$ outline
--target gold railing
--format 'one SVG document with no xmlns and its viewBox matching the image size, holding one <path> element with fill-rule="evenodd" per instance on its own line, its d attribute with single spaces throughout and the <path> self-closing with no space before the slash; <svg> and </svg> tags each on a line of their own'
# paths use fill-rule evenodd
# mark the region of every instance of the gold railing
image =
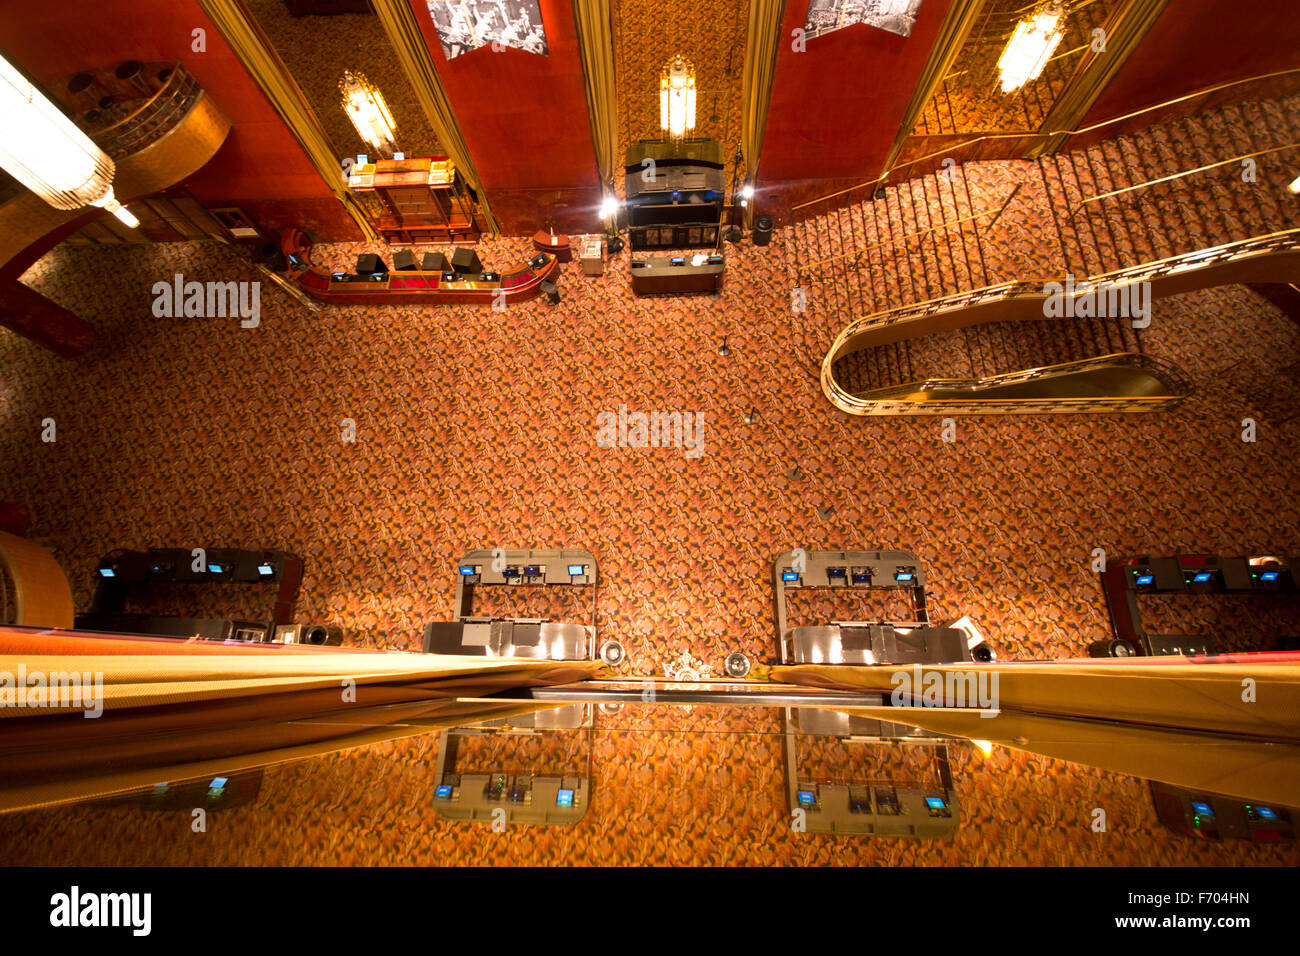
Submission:
<svg viewBox="0 0 1300 956">
<path fill-rule="evenodd" d="M 925 155 L 896 163 L 878 177 L 798 204 L 791 207 L 791 221 L 800 221 L 803 211 L 838 198 L 848 196 L 861 189 L 874 189 L 886 181 L 898 169 L 913 166 L 943 157 L 953 157 L 955 153 L 986 142 L 1015 139 L 1045 142 L 1055 137 L 1084 135 L 1147 114 L 1241 85 L 1292 75 L 1300 75 L 1300 67 L 1257 75 L 1208 87 L 1074 130 L 1029 133 L 1023 132 L 985 134 Z"/>
<path fill-rule="evenodd" d="M 1064 280 L 1016 280 L 869 315 L 850 324 L 836 339 L 821 364 L 821 384 L 826 397 L 840 410 L 860 416 L 1127 412 L 1150 411 L 1176 404 L 1192 390 L 1181 372 L 1171 365 L 1134 353 L 1117 353 L 1065 364 L 1020 370 L 980 379 L 929 379 L 864 391 L 847 390 L 836 379 L 835 364 L 847 355 L 924 336 L 1006 321 L 1052 322 L 1046 302 L 1067 285 Z M 1300 281 L 1300 229 L 1292 229 L 1230 243 L 1094 276 L 1073 284 L 1072 296 L 1097 295 L 1140 283 L 1149 283 L 1151 299 L 1224 284 Z M 1057 292 L 1049 292 L 1052 283 L 1060 283 Z"/>
</svg>

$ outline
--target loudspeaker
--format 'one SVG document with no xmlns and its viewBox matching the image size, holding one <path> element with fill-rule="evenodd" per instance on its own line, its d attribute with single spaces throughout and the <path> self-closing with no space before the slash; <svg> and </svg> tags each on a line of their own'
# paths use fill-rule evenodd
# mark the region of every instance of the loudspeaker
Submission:
<svg viewBox="0 0 1300 956">
<path fill-rule="evenodd" d="M 417 270 L 417 266 L 414 252 L 410 250 L 399 250 L 394 255 L 394 271 L 413 271 Z"/>
<path fill-rule="evenodd" d="M 340 628 L 334 626 L 294 624 L 277 626 L 272 639 L 273 643 L 337 646 L 341 644 L 342 633 Z"/>
<path fill-rule="evenodd" d="M 284 272 L 287 268 L 286 258 L 279 244 L 269 242 L 260 244 L 254 249 L 252 257 L 254 263 L 262 265 L 274 272 Z"/>
<path fill-rule="evenodd" d="M 774 225 L 773 220 L 767 216 L 759 216 L 755 218 L 752 236 L 753 245 L 760 246 L 766 246 L 770 244 Z"/>
<path fill-rule="evenodd" d="M 442 252 L 431 251 L 424 253 L 421 266 L 422 271 L 431 272 L 443 272 L 451 270 L 446 257 Z"/>
<path fill-rule="evenodd" d="M 530 260 L 530 266 L 534 269 L 539 270 L 545 267 L 547 263 L 547 255 L 539 253 Z"/>
<path fill-rule="evenodd" d="M 452 258 L 452 267 L 456 272 L 472 274 L 484 272 L 482 264 L 475 250 L 468 248 L 455 248 Z"/>
<path fill-rule="evenodd" d="M 358 255 L 356 270 L 356 274 L 365 275 L 387 274 L 389 270 L 379 255 L 371 253 Z"/>
<path fill-rule="evenodd" d="M 607 253 L 612 256 L 622 251 L 625 246 L 624 240 L 618 236 L 609 238 L 606 244 Z"/>
<path fill-rule="evenodd" d="M 548 280 L 541 283 L 541 288 L 552 305 L 560 303 L 561 299 L 557 284 Z"/>
</svg>

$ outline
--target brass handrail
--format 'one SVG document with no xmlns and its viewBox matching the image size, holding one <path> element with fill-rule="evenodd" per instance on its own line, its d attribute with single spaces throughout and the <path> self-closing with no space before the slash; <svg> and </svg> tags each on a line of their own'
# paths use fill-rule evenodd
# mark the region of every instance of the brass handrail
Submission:
<svg viewBox="0 0 1300 956">
<path fill-rule="evenodd" d="M 878 177 L 790 207 L 792 215 L 802 209 L 854 191 L 863 187 L 875 185 L 885 180 L 897 169 L 910 166 L 984 142 L 1005 139 L 1022 139 L 1028 137 L 1045 140 L 1058 136 L 1078 136 L 1151 112 L 1239 85 L 1300 73 L 1300 68 L 1294 68 L 1259 75 L 1215 85 L 1076 130 L 1063 130 L 1046 133 L 996 133 L 983 135 L 926 155 L 897 163 Z"/>
<path fill-rule="evenodd" d="M 1226 165 L 1237 163 L 1243 160 L 1289 149 L 1300 147 L 1300 141 L 1284 145 L 1241 155 L 1210 164 L 1140 183 L 1134 184 L 1124 188 L 1086 198 L 1077 202 L 1074 208 L 1077 209 L 1087 204 L 1165 182 L 1169 182 Z"/>
<path fill-rule="evenodd" d="M 923 236 L 953 226 L 991 216 L 995 222 L 999 218 L 1022 187 L 1023 183 L 1017 183 L 998 209 L 991 209 L 972 215 L 953 220 L 946 220 L 939 225 L 870 245 L 858 250 L 800 264 L 799 271 L 801 276 L 806 268 L 861 255 L 875 249 Z"/>
</svg>

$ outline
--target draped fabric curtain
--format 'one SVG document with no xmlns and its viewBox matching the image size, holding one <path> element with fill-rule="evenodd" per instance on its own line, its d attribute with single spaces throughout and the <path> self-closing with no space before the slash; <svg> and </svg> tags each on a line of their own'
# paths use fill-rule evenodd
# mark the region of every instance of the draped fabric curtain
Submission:
<svg viewBox="0 0 1300 956">
<path fill-rule="evenodd" d="M 757 174 L 764 138 L 779 48 L 782 41 L 782 28 L 785 0 L 750 0 L 742 86 L 742 125 L 741 148 L 745 182 L 752 185 Z M 745 211 L 746 228 L 752 227 L 754 203 L 750 202 Z"/>
<path fill-rule="evenodd" d="M 232 645 L 152 639 L 114 639 L 0 627 L 0 812 L 99 797 L 169 781 L 252 768 L 493 718 L 546 709 L 549 705 L 487 698 L 500 692 L 587 679 L 601 666 L 597 663 L 414 654 L 353 649 Z M 95 675 L 90 698 L 51 692 L 71 675 Z"/>
<path fill-rule="evenodd" d="M 765 672 L 773 681 L 858 692 L 869 691 L 890 695 L 903 684 L 899 675 L 908 675 L 913 705 L 932 674 L 946 686 L 969 685 L 969 675 L 974 675 L 976 686 L 997 690 L 994 703 L 981 712 L 982 702 L 967 700 L 967 706 L 844 707 L 847 712 L 913 725 L 938 733 L 995 742 L 1006 746 L 1189 788 L 1300 806 L 1300 654 L 1250 654 L 1195 663 L 1182 658 L 1123 661 L 1077 661 L 906 667 L 825 665 L 776 666 Z"/>
<path fill-rule="evenodd" d="M 240 0 L 199 0 L 200 5 L 262 90 L 300 144 L 328 187 L 356 223 L 367 240 L 375 242 L 379 237 L 344 182 L 340 161 L 306 98 L 252 15 Z"/>
<path fill-rule="evenodd" d="M 489 229 L 495 234 L 500 234 L 500 228 L 491 211 L 487 196 L 458 123 L 409 0 L 371 0 L 373 8 L 442 148 L 452 160 L 458 170 L 477 195 L 479 208 Z"/>
<path fill-rule="evenodd" d="M 571 0 L 583 71 L 591 133 L 599 177 L 605 192 L 612 195 L 620 162 L 618 154 L 618 124 L 612 28 L 612 0 Z"/>
</svg>

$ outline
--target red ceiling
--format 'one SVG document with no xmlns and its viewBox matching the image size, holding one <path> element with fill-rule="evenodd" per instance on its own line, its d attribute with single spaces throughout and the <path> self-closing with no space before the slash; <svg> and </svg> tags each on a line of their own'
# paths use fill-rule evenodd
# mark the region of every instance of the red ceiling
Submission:
<svg viewBox="0 0 1300 956">
<path fill-rule="evenodd" d="M 550 217 L 561 230 L 597 229 L 600 192 L 591 136 L 581 62 L 570 0 L 540 0 L 549 53 L 545 57 L 509 48 L 498 52 L 486 47 L 446 60 L 424 0 L 410 1 L 492 207 L 505 233 L 532 234 Z"/>
<path fill-rule="evenodd" d="M 924 0 L 912 34 L 908 39 L 865 25 L 850 26 L 806 42 L 806 52 L 795 52 L 791 35 L 805 23 L 808 3 L 795 0 L 787 6 L 758 178 L 760 197 L 755 206 L 761 211 L 780 210 L 789 202 L 799 201 L 877 176 L 895 138 L 951 0 Z"/>
<path fill-rule="evenodd" d="M 206 205 L 240 204 L 269 231 L 292 225 L 310 226 L 332 238 L 359 238 L 359 232 L 335 199 L 294 137 L 194 0 L 74 0 L 56 3 L 15 3 L 0 5 L 0 35 L 6 55 L 57 96 L 56 83 L 85 68 L 114 65 L 126 59 L 149 61 L 182 61 L 231 120 L 234 129 L 216 157 L 184 184 Z M 192 51 L 192 30 L 206 29 L 206 53 Z"/>
</svg>

